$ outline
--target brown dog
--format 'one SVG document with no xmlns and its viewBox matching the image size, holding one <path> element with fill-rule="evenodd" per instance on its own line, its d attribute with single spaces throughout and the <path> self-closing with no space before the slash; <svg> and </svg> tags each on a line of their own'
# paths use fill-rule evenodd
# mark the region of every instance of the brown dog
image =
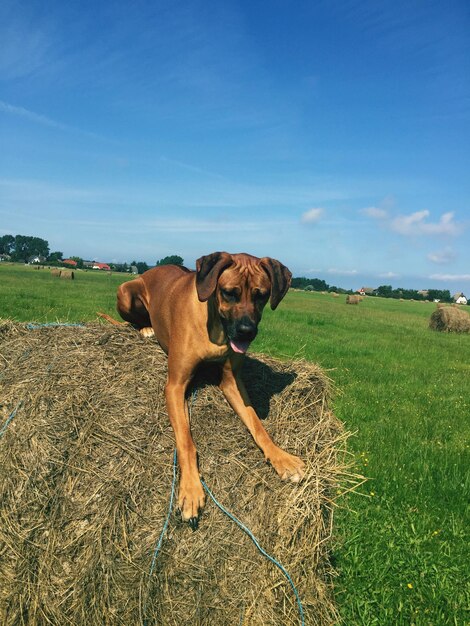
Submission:
<svg viewBox="0 0 470 626">
<path fill-rule="evenodd" d="M 221 388 L 231 406 L 247 426 L 255 441 L 281 478 L 297 482 L 303 477 L 304 462 L 275 445 L 261 423 L 252 406 L 240 376 L 240 370 L 246 350 L 255 337 L 264 306 L 269 299 L 272 310 L 276 308 L 290 286 L 291 272 L 278 261 L 267 257 L 261 259 L 247 254 L 229 254 L 225 252 L 216 252 L 198 259 L 196 272 L 174 265 L 160 266 L 147 271 L 141 277 L 120 285 L 117 295 L 117 308 L 122 318 L 140 330 L 144 336 L 154 335 L 168 356 L 168 379 L 166 387 L 166 400 L 168 413 L 175 435 L 180 472 L 179 505 L 183 520 L 188 521 L 193 529 L 197 528 L 199 511 L 204 505 L 205 497 L 198 470 L 196 450 L 190 431 L 189 414 L 185 392 L 197 367 L 204 361 L 220 362 L 222 366 Z"/>
</svg>

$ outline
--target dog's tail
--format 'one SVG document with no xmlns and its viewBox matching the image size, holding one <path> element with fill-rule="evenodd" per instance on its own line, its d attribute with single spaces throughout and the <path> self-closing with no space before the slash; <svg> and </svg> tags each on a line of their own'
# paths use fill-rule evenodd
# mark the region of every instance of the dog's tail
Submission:
<svg viewBox="0 0 470 626">
<path fill-rule="evenodd" d="M 112 324 L 118 326 L 128 326 L 131 325 L 127 322 L 121 322 L 102 312 L 97 312 L 97 315 Z"/>
</svg>

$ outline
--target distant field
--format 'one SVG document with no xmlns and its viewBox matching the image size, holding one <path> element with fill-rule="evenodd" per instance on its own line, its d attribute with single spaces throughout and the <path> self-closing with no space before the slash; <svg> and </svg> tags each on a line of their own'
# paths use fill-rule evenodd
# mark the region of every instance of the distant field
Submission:
<svg viewBox="0 0 470 626">
<path fill-rule="evenodd" d="M 53 277 L 48 269 L 36 269 L 31 266 L 0 263 L 0 317 L 13 319 L 19 321 L 66 322 L 88 321 L 95 318 L 97 311 L 104 311 L 116 316 L 115 307 L 117 285 L 133 277 L 127 274 L 106 272 L 97 270 L 83 271 L 75 270 L 75 280 L 66 280 Z"/>
<path fill-rule="evenodd" d="M 346 306 L 344 297 L 291 291 L 275 313 L 267 309 L 253 349 L 280 357 L 300 356 L 319 363 L 328 370 L 338 389 L 334 409 L 348 429 L 356 433 L 349 443 L 357 470 L 370 478 L 359 494 L 345 495 L 336 517 L 336 541 L 332 557 L 338 570 L 337 600 L 345 625 L 459 625 L 469 624 L 468 565 L 470 561 L 468 532 L 470 403 L 469 396 L 470 364 L 470 335 L 448 335 L 430 331 L 427 326 L 434 304 L 367 298 L 358 306 Z M 0 264 L 0 317 L 24 321 L 85 321 L 94 319 L 98 309 L 115 316 L 115 288 L 128 276 L 78 271 L 75 282 L 51 278 L 48 271 Z"/>
</svg>

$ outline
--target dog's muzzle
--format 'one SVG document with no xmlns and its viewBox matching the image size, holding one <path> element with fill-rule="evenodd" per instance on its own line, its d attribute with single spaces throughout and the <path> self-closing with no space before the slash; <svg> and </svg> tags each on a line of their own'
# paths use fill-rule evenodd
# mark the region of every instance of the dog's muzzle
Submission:
<svg viewBox="0 0 470 626">
<path fill-rule="evenodd" d="M 248 317 L 244 317 L 239 320 L 234 321 L 228 324 L 227 333 L 230 345 L 234 351 L 238 353 L 245 353 L 247 350 L 250 344 L 255 338 L 258 331 L 257 325 Z"/>
</svg>

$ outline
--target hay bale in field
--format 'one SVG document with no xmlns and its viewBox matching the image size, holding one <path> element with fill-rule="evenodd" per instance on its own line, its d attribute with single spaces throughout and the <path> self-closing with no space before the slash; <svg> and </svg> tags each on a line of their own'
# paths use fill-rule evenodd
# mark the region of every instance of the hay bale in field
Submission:
<svg viewBox="0 0 470 626">
<path fill-rule="evenodd" d="M 51 276 L 56 277 L 60 277 L 61 275 L 61 270 L 56 268 L 53 268 L 51 271 Z"/>
<path fill-rule="evenodd" d="M 339 294 L 335 292 L 330 292 L 330 295 L 333 297 L 339 297 Z"/>
<path fill-rule="evenodd" d="M 23 325 L 0 321 L 0 398 L 0 424 L 22 402 L 0 441 L 0 487 L 3 500 L 0 515 L 0 622 L 3 626 L 57 624 L 86 626 L 151 624 L 205 626 L 234 624 L 298 626 L 299 620 L 292 591 L 282 574 L 256 550 L 250 539 L 209 501 L 195 534 L 173 511 L 152 579 L 148 579 L 153 551 L 167 512 L 171 485 L 174 438 L 165 409 L 166 358 L 154 340 L 144 340 L 129 327 L 110 327 L 93 324 L 82 328 L 60 327 L 29 330 Z M 266 357 L 248 358 L 243 375 L 255 406 L 276 442 L 307 460 L 306 478 L 298 485 L 282 483 L 265 461 L 245 428 L 226 403 L 218 388 L 198 380 L 199 392 L 192 405 L 192 430 L 200 455 L 201 472 L 217 499 L 250 528 L 262 546 L 286 567 L 301 594 L 307 625 L 330 624 L 337 618 L 331 595 L 331 567 L 327 555 L 332 526 L 333 496 L 344 471 L 342 450 L 346 435 L 328 407 L 331 387 L 320 367 L 304 362 L 281 362 Z"/>
<path fill-rule="evenodd" d="M 453 306 L 444 306 L 440 303 L 438 303 L 437 307 L 433 312 L 430 319 L 429 326 L 431 329 L 444 332 L 450 332 L 463 333 L 470 332 L 470 315 L 465 311 Z"/>
<path fill-rule="evenodd" d="M 347 295 L 346 299 L 346 303 L 349 304 L 353 304 L 358 305 L 361 300 L 360 296 L 356 295 Z"/>
<path fill-rule="evenodd" d="M 62 270 L 60 274 L 60 278 L 65 279 L 69 279 L 74 280 L 75 276 L 74 271 L 70 270 Z"/>
</svg>

